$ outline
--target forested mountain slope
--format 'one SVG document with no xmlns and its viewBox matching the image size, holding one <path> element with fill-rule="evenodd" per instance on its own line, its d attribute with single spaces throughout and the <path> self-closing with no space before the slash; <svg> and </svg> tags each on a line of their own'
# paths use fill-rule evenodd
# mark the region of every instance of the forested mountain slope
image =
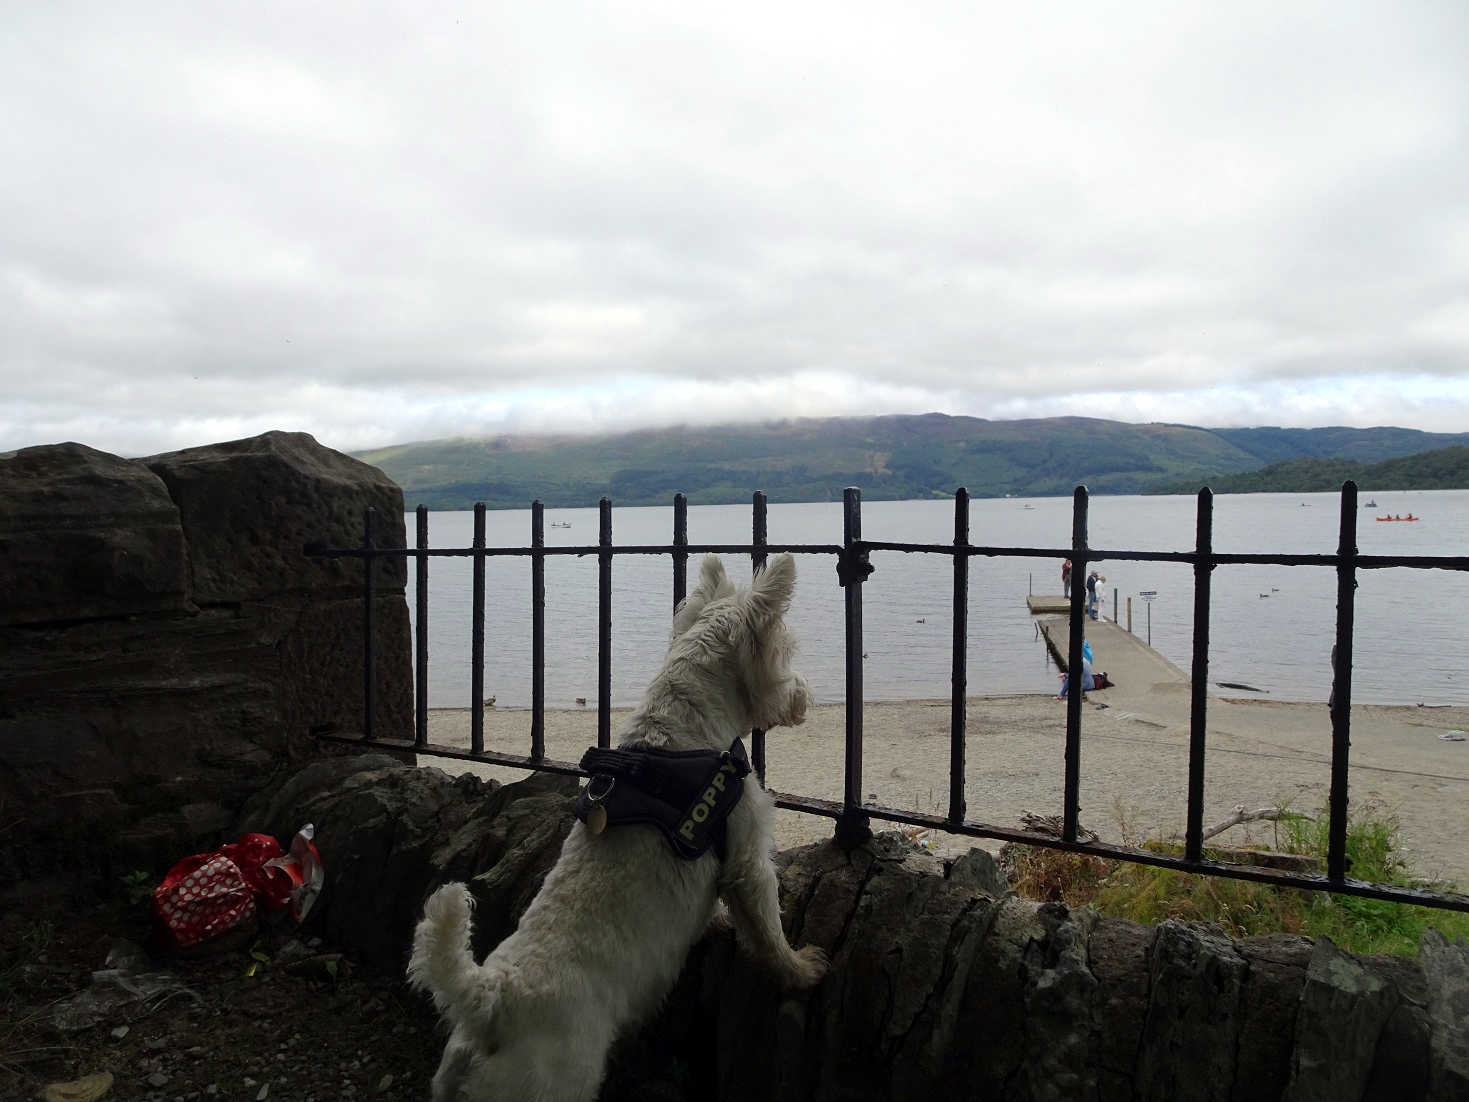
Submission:
<svg viewBox="0 0 1469 1102">
<path fill-rule="evenodd" d="M 439 509 L 464 509 L 481 500 L 496 508 L 522 508 L 536 498 L 552 506 L 590 506 L 604 495 L 623 505 L 664 504 L 682 490 L 693 504 L 747 502 L 753 490 L 764 490 L 772 502 L 833 500 L 849 485 L 859 486 L 869 499 L 910 499 L 949 494 L 962 484 L 975 496 L 1036 496 L 1065 494 L 1081 483 L 1095 493 L 1135 493 L 1180 486 L 1192 488 L 1281 460 L 1340 454 L 1366 463 L 1451 444 L 1469 445 L 1469 434 L 1432 434 L 1404 429 L 1211 429 L 1164 423 L 1137 424 L 1078 417 L 1005 421 L 927 414 L 858 418 L 797 419 L 759 424 L 668 428 L 598 436 L 546 435 L 411 443 L 359 453 L 359 457 L 382 468 L 404 488 L 407 502 Z"/>
</svg>

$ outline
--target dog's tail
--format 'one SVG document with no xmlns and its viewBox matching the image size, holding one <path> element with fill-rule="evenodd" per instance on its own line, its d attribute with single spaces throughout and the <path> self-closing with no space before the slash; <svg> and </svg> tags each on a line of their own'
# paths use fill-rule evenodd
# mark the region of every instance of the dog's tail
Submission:
<svg viewBox="0 0 1469 1102">
<path fill-rule="evenodd" d="M 475 900 L 463 883 L 449 883 L 439 888 L 427 901 L 422 919 L 416 929 L 407 975 L 410 986 L 430 992 L 441 1013 L 453 1022 L 463 1020 L 478 987 L 477 972 L 470 945 L 470 916 Z"/>
</svg>

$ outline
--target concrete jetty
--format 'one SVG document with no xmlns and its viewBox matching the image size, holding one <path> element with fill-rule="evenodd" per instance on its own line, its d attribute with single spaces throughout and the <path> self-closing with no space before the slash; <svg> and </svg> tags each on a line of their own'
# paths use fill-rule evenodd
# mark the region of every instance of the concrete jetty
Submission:
<svg viewBox="0 0 1469 1102">
<path fill-rule="evenodd" d="M 1160 695 L 1169 702 L 1180 698 L 1187 708 L 1190 679 L 1186 673 L 1137 637 L 1114 622 L 1084 620 L 1086 638 L 1093 645 L 1093 673 L 1106 672 L 1115 687 L 1100 691 L 1097 698 L 1110 703 L 1123 702 L 1136 706 L 1151 702 L 1156 703 Z M 1038 622 L 1049 651 L 1061 669 L 1066 670 L 1070 641 L 1068 617 L 1048 617 Z"/>
<path fill-rule="evenodd" d="M 1191 702 L 1191 679 L 1184 671 L 1115 622 L 1085 620 L 1085 637 L 1092 643 L 1094 672 L 1106 672 L 1116 686 L 1085 694 L 1083 788 L 1091 786 L 1098 773 L 1113 779 L 1082 799 L 1097 813 L 1117 794 L 1121 770 L 1130 769 L 1121 791 L 1147 824 L 1151 809 L 1173 805 L 1177 818 L 1154 820 L 1153 829 L 1181 829 Z M 1469 829 L 1469 742 L 1451 741 L 1469 726 L 1469 707 L 1353 705 L 1350 792 L 1353 809 L 1372 808 L 1398 819 L 1401 839 L 1419 874 L 1469 884 L 1469 848 L 1461 840 Z M 1325 703 L 1279 702 L 1268 697 L 1221 695 L 1218 685 L 1211 685 L 1207 700 L 1206 821 L 1236 802 L 1252 807 L 1283 803 L 1308 812 L 1325 805 L 1332 740 L 1330 715 Z M 1053 616 L 1038 621 L 1049 651 L 1063 669 L 1069 649 L 1069 617 Z M 1150 747 L 1147 755 L 1124 767 L 1118 749 L 1124 743 Z"/>
<path fill-rule="evenodd" d="M 1032 615 L 1053 614 L 1066 614 L 1069 610 L 1070 602 L 1068 597 L 1049 595 L 1033 595 L 1027 595 L 1027 607 Z"/>
</svg>

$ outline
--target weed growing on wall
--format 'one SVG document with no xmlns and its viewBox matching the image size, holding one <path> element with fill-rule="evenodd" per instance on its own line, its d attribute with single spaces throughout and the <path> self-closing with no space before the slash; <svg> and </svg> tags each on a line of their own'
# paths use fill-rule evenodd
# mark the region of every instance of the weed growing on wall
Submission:
<svg viewBox="0 0 1469 1102">
<path fill-rule="evenodd" d="M 1328 938 L 1352 953 L 1415 955 L 1423 932 L 1431 926 L 1452 939 L 1469 937 L 1469 914 L 1385 901 L 1274 886 L 1214 876 L 1206 876 L 1035 847 L 1016 847 L 1012 856 L 1014 888 L 1022 897 L 1096 909 L 1100 913 L 1155 925 L 1167 918 L 1216 923 L 1235 938 L 1281 932 Z M 1398 824 L 1388 812 L 1366 807 L 1348 823 L 1346 854 L 1352 879 L 1399 885 L 1421 885 L 1403 858 L 1397 842 Z M 1270 848 L 1277 852 L 1317 858 L 1324 867 L 1329 822 L 1324 812 L 1316 816 L 1291 815 L 1271 826 Z M 1178 843 L 1149 841 L 1142 846 L 1160 853 L 1182 853 Z M 1435 888 L 1453 891 L 1453 885 L 1435 884 Z M 1206 848 L 1206 858 L 1219 854 Z"/>
</svg>

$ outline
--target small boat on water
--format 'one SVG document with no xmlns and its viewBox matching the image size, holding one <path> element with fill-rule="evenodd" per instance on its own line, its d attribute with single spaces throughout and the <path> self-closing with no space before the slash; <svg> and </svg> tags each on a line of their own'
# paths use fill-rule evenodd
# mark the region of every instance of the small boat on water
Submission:
<svg viewBox="0 0 1469 1102">
<path fill-rule="evenodd" d="M 1370 501 L 1363 503 L 1363 508 L 1374 508 L 1378 507 L 1376 501 Z"/>
<path fill-rule="evenodd" d="M 569 528 L 572 526 L 570 522 L 553 522 L 549 526 L 553 528 Z"/>
<path fill-rule="evenodd" d="M 1417 521 L 1422 518 L 1410 514 L 1405 516 L 1400 516 L 1396 515 L 1390 516 L 1379 516 L 1375 518 L 1379 522 L 1400 522 Z"/>
</svg>

